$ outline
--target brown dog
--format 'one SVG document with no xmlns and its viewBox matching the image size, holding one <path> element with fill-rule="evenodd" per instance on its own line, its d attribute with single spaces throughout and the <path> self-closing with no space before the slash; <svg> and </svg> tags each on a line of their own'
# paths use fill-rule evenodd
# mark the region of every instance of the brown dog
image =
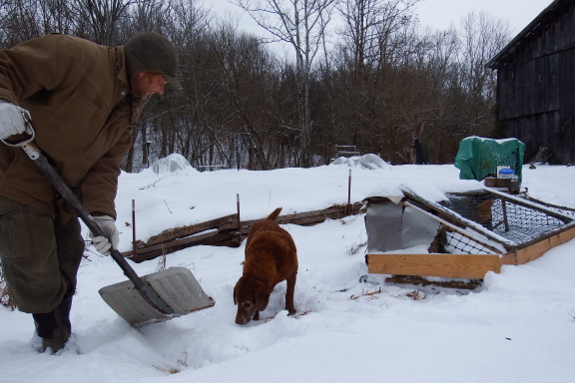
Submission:
<svg viewBox="0 0 575 383">
<path fill-rule="evenodd" d="M 296 313 L 293 301 L 298 265 L 296 247 L 290 234 L 275 222 L 283 208 L 278 208 L 265 219 L 257 222 L 251 227 L 248 236 L 245 251 L 245 261 L 243 267 L 243 275 L 238 281 L 234 289 L 234 303 L 239 305 L 235 322 L 239 324 L 248 324 L 252 318 L 259 321 L 259 313 L 267 307 L 270 295 L 275 285 L 282 281 L 287 279 L 286 303 L 285 307 L 291 315 Z"/>
</svg>

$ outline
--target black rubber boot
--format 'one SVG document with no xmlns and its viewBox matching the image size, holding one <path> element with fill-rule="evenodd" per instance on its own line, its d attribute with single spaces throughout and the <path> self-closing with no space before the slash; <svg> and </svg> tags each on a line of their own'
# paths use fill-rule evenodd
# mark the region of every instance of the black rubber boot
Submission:
<svg viewBox="0 0 575 383">
<path fill-rule="evenodd" d="M 69 318 L 71 308 L 72 300 L 71 298 L 67 298 L 55 309 L 48 313 L 37 313 L 33 314 L 36 326 L 36 330 L 38 334 L 42 339 L 42 352 L 43 352 L 50 348 L 52 353 L 55 353 L 63 348 L 70 337 L 71 331 L 71 324 Z"/>
</svg>

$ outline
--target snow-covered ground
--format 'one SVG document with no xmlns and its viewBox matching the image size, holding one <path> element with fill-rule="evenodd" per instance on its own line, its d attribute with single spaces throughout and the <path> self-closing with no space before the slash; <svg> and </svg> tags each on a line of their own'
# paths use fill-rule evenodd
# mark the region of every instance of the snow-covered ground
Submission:
<svg viewBox="0 0 575 383">
<path fill-rule="evenodd" d="M 100 382 L 210 382 L 252 383 L 257 382 L 455 382 L 530 382 L 574 382 L 575 374 L 573 355 L 575 340 L 575 240 L 554 248 L 537 260 L 521 266 L 503 266 L 500 274 L 488 273 L 481 287 L 473 291 L 385 283 L 385 275 L 368 274 L 364 261 L 366 236 L 363 214 L 308 227 L 285 225 L 297 244 L 300 265 L 294 300 L 299 314 L 291 318 L 283 308 L 285 283 L 277 286 L 261 320 L 241 326 L 234 323 L 236 309 L 232 297 L 232 290 L 241 273 L 244 245 L 238 248 L 200 246 L 189 248 L 167 255 L 167 267 L 184 266 L 192 271 L 207 294 L 217 301 L 214 307 L 137 330 L 129 326 L 99 297 L 98 289 L 127 279 L 112 259 L 88 250 L 79 272 L 79 284 L 71 315 L 74 338 L 58 356 L 38 352 L 31 342 L 34 326 L 30 315 L 0 307 L 0 382 Z M 283 207 L 283 214 L 313 210 L 347 202 L 349 169 L 352 173 L 351 196 L 352 203 L 374 194 L 395 194 L 403 185 L 432 199 L 444 192 L 482 187 L 480 182 L 458 179 L 459 171 L 452 165 L 391 166 L 371 161 L 367 164 L 356 162 L 306 169 L 283 169 L 271 171 L 225 170 L 201 173 L 186 165 L 174 172 L 162 167 L 157 175 L 151 168 L 138 174 L 121 174 L 117 203 L 121 236 L 120 251 L 130 250 L 132 237 L 132 200 L 136 203 L 137 238 L 144 240 L 169 228 L 188 225 L 234 213 L 239 195 L 242 220 L 263 218 L 277 207 Z M 575 208 L 575 167 L 538 165 L 536 169 L 523 168 L 524 185 L 533 198 Z M 158 271 L 158 259 L 132 265 L 140 276 Z"/>
</svg>

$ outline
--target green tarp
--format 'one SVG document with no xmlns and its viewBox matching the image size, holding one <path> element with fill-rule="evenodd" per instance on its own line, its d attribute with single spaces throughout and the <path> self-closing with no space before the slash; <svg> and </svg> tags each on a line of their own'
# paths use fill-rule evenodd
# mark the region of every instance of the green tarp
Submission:
<svg viewBox="0 0 575 383">
<path fill-rule="evenodd" d="M 519 140 L 514 138 L 497 140 L 474 136 L 463 139 L 460 143 L 458 152 L 455 161 L 455 166 L 460 169 L 459 179 L 475 179 L 480 181 L 489 176 L 496 176 L 498 166 L 508 166 L 512 168 L 521 183 L 521 174 L 525 145 Z"/>
</svg>

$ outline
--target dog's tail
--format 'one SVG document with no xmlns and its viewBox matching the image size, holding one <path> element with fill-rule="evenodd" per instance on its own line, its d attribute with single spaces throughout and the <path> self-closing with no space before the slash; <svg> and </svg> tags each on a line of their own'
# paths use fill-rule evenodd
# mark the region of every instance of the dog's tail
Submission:
<svg viewBox="0 0 575 383">
<path fill-rule="evenodd" d="M 280 208 L 275 209 L 266 219 L 274 221 L 276 221 L 282 209 L 282 207 L 278 207 Z"/>
</svg>

